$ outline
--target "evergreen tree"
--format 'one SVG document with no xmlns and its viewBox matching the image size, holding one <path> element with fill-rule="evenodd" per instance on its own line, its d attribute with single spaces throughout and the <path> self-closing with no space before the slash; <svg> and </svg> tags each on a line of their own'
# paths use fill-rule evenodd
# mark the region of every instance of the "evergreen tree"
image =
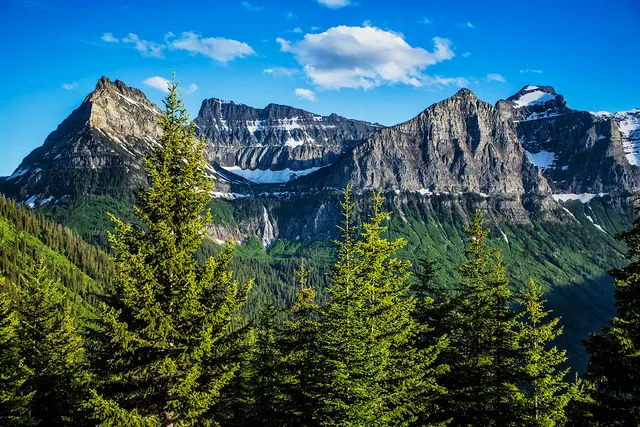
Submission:
<svg viewBox="0 0 640 427">
<path fill-rule="evenodd" d="M 562 426 L 566 421 L 565 408 L 571 396 L 567 392 L 568 384 L 564 381 L 569 369 L 560 370 L 559 366 L 567 360 L 566 352 L 559 350 L 556 346 L 549 347 L 554 340 L 562 334 L 562 328 L 557 326 L 561 318 L 556 318 L 546 321 L 545 318 L 551 313 L 544 309 L 543 293 L 541 288 L 531 279 L 528 286 L 520 298 L 524 311 L 520 321 L 520 335 L 522 346 L 522 364 L 525 377 L 523 411 L 522 417 L 523 425 L 538 426 Z"/>
<path fill-rule="evenodd" d="M 0 278 L 0 425 L 7 426 L 16 426 L 28 424 L 27 414 L 33 393 L 25 393 L 25 384 L 31 374 L 31 372 L 25 364 L 24 359 L 21 355 L 18 338 L 19 320 L 8 287 L 5 283 L 4 278 Z"/>
<path fill-rule="evenodd" d="M 295 273 L 299 289 L 294 302 L 288 309 L 288 317 L 280 327 L 278 344 L 282 359 L 281 368 L 283 377 L 281 387 L 284 401 L 283 405 L 284 417 L 287 426 L 311 426 L 316 424 L 313 418 L 315 403 L 314 395 L 317 366 L 318 315 L 320 307 L 314 303 L 315 290 L 308 286 L 308 278 L 311 271 L 306 267 L 304 257 L 299 268 Z"/>
<path fill-rule="evenodd" d="M 628 249 L 627 256 L 630 262 L 626 267 L 612 270 L 610 274 L 614 279 L 614 292 L 617 316 L 611 319 L 608 327 L 604 328 L 601 333 L 593 333 L 585 342 L 586 349 L 590 357 L 585 378 L 595 386 L 593 397 L 598 405 L 593 411 L 596 419 L 606 425 L 640 425 L 640 216 L 633 221 L 632 229 L 618 236 L 626 243 Z M 640 207 L 636 207 L 635 214 L 640 213 Z"/>
<path fill-rule="evenodd" d="M 319 337 L 320 354 L 317 396 L 317 406 L 314 417 L 320 425 L 331 426 L 379 426 L 381 409 L 383 405 L 380 385 L 384 369 L 379 360 L 380 355 L 373 351 L 375 345 L 369 322 L 368 301 L 372 291 L 366 288 L 360 269 L 362 265 L 356 260 L 356 242 L 353 226 L 354 204 L 351 198 L 351 189 L 347 187 L 341 204 L 343 221 L 341 226 L 342 240 L 336 242 L 338 249 L 337 262 L 333 265 L 328 291 L 330 300 L 324 311 Z"/>
<path fill-rule="evenodd" d="M 35 424 L 51 426 L 77 425 L 83 415 L 80 411 L 85 397 L 85 389 L 88 379 L 81 339 L 75 328 L 69 305 L 64 303 L 60 283 L 48 277 L 49 273 L 42 263 L 36 268 L 24 274 L 22 287 L 19 291 L 18 311 L 19 319 L 19 345 L 24 362 L 32 373 L 23 385 L 27 393 L 32 393 L 29 406 L 29 416 Z"/>
<path fill-rule="evenodd" d="M 92 326 L 91 363 L 99 380 L 90 404 L 96 419 L 103 425 L 146 425 L 151 424 L 188 426 L 214 424 L 217 420 L 205 419 L 204 415 L 220 398 L 221 391 L 233 378 L 239 363 L 233 349 L 241 340 L 242 330 L 234 330 L 231 324 L 238 309 L 246 298 L 250 283 L 239 288 L 228 268 L 232 251 L 230 243 L 216 258 L 210 258 L 202 268 L 196 261 L 195 254 L 202 241 L 204 229 L 211 222 L 211 215 L 205 208 L 210 198 L 212 182 L 205 174 L 204 142 L 195 138 L 194 126 L 190 121 L 174 80 L 164 101 L 165 110 L 160 122 L 163 133 L 160 147 L 145 159 L 151 187 L 138 193 L 135 211 L 141 225 L 129 224 L 112 217 L 117 232 L 110 237 L 119 273 L 118 280 L 109 289 L 102 303 L 98 321 Z"/>
<path fill-rule="evenodd" d="M 518 424 L 521 394 L 517 386 L 519 375 L 517 363 L 519 347 L 517 329 L 517 315 L 511 308 L 514 298 L 508 286 L 505 269 L 499 251 L 487 248 L 486 239 L 488 232 L 483 227 L 483 215 L 477 210 L 471 225 L 464 230 L 470 238 L 466 250 L 468 261 L 458 270 L 463 279 L 456 299 L 455 316 L 455 334 L 452 338 L 452 345 L 448 352 L 451 370 L 444 382 L 451 396 L 452 405 L 447 411 L 452 420 L 452 425 L 510 426 Z"/>
<path fill-rule="evenodd" d="M 567 419 L 565 426 L 570 427 L 581 427 L 594 425 L 593 409 L 595 406 L 595 401 L 593 400 L 594 388 L 592 384 L 582 379 L 576 373 L 574 382 L 569 386 L 568 393 L 568 400 L 565 412 Z"/>
<path fill-rule="evenodd" d="M 402 240 L 389 241 L 381 236 L 387 231 L 383 223 L 390 215 L 382 210 L 383 197 L 377 192 L 373 197 L 373 212 L 364 226 L 361 239 L 354 239 L 351 220 L 354 207 L 347 187 L 343 204 L 343 239 L 338 244 L 338 260 L 334 266 L 329 290 L 330 300 L 320 327 L 320 370 L 323 374 L 318 392 L 320 401 L 316 416 L 322 425 L 366 426 L 403 426 L 415 421 L 424 410 L 420 398 L 426 393 L 436 394 L 441 391 L 435 380 L 432 364 L 440 348 L 433 346 L 421 350 L 414 345 L 422 327 L 412 318 L 416 300 L 411 294 L 407 280 L 410 263 L 396 259 L 394 253 L 406 243 Z"/>
<path fill-rule="evenodd" d="M 258 425 L 268 427 L 273 427 L 285 425 L 283 402 L 283 397 L 281 393 L 282 373 L 281 369 L 282 357 L 276 342 L 277 326 L 279 311 L 271 301 L 262 312 L 260 321 L 255 333 L 255 345 L 251 361 L 251 372 L 252 378 L 251 385 L 252 399 L 248 425 Z"/>
</svg>

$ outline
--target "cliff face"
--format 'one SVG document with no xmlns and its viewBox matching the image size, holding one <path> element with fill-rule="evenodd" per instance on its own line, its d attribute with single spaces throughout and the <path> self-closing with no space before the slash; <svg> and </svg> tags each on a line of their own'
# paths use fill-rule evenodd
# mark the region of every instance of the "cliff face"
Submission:
<svg viewBox="0 0 640 427">
<path fill-rule="evenodd" d="M 213 98 L 203 101 L 200 111 L 195 121 L 198 127 L 198 132 L 206 138 L 210 160 L 218 163 L 222 166 L 248 170 L 271 170 L 275 171 L 287 169 L 298 171 L 325 166 L 335 161 L 341 153 L 354 146 L 381 126 L 360 121 L 347 119 L 334 114 L 327 116 L 322 116 L 289 106 L 270 104 L 262 110 Z"/>
<path fill-rule="evenodd" d="M 413 119 L 399 125 L 380 130 L 342 157 L 336 164 L 294 182 L 291 186 L 310 185 L 317 181 L 317 187 L 332 187 L 341 188 L 348 184 L 359 189 L 407 190 L 427 193 L 474 193 L 487 195 L 509 195 L 519 197 L 526 194 L 545 196 L 550 195 L 550 190 L 545 180 L 527 159 L 512 122 L 491 105 L 481 101 L 469 90 L 463 89 L 452 97 L 433 105 Z"/>
<path fill-rule="evenodd" d="M 640 170 L 637 166 L 638 139 L 637 129 L 640 128 L 640 114 L 635 115 L 633 111 L 613 114 L 605 113 L 592 113 L 570 109 L 562 97 L 551 86 L 534 86 L 528 85 L 505 101 L 499 101 L 496 106 L 505 116 L 514 120 L 520 142 L 527 151 L 529 157 L 541 170 L 551 186 L 554 193 L 604 193 L 623 194 L 637 191 L 640 186 Z"/>
</svg>

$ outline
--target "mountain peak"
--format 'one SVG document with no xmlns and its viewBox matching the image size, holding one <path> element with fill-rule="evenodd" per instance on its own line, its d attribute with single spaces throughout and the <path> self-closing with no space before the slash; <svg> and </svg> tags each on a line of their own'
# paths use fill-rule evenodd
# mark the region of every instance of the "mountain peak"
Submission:
<svg viewBox="0 0 640 427">
<path fill-rule="evenodd" d="M 515 94 L 506 99 L 516 105 L 516 108 L 528 107 L 557 101 L 562 96 L 557 94 L 554 88 L 550 86 L 546 86 L 526 85 Z"/>
<path fill-rule="evenodd" d="M 454 97 L 452 98 L 463 98 L 468 99 L 475 100 L 479 99 L 477 97 L 470 89 L 466 88 L 462 88 L 452 96 Z"/>
</svg>

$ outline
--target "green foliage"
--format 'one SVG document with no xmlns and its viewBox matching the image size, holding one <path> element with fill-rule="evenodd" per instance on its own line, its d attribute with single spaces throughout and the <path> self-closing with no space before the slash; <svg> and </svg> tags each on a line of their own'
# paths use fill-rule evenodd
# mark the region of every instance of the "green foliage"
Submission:
<svg viewBox="0 0 640 427">
<path fill-rule="evenodd" d="M 18 302 L 17 309 L 19 320 L 18 334 L 21 357 L 31 373 L 22 385 L 23 394 L 31 396 L 28 409 L 28 417 L 31 424 L 53 426 L 73 425 L 82 418 L 81 410 L 88 381 L 88 375 L 83 362 L 84 358 L 81 338 L 78 334 L 68 305 L 64 306 L 59 282 L 49 278 L 49 274 L 45 266 L 41 263 L 37 268 L 33 267 L 25 274 L 22 287 L 18 292 Z"/>
<path fill-rule="evenodd" d="M 7 426 L 15 426 L 24 425 L 33 393 L 26 392 L 25 384 L 32 372 L 26 365 L 20 350 L 20 342 L 18 334 L 19 328 L 19 321 L 12 297 L 6 284 L 4 278 L 0 278 L 0 425 Z"/>
<path fill-rule="evenodd" d="M 634 220 L 631 230 L 620 234 L 628 248 L 627 258 L 631 261 L 628 265 L 619 269 L 613 269 L 610 273 L 615 280 L 614 289 L 617 316 L 611 319 L 608 326 L 599 333 L 591 334 L 585 345 L 590 357 L 587 367 L 586 379 L 593 383 L 593 398 L 597 404 L 594 409 L 595 419 L 605 425 L 633 425 L 640 421 L 640 338 L 640 216 Z M 640 208 L 636 208 L 636 214 L 640 212 Z"/>
<path fill-rule="evenodd" d="M 160 121 L 163 130 L 162 147 L 146 158 L 146 165 L 152 187 L 137 194 L 136 215 L 142 225 L 131 224 L 112 217 L 117 234 L 110 236 L 119 272 L 118 280 L 108 291 L 101 306 L 100 315 L 89 336 L 92 367 L 99 381 L 94 391 L 90 406 L 101 425 L 118 425 L 125 419 L 137 420 L 135 424 L 192 425 L 215 424 L 215 414 L 208 413 L 219 399 L 221 390 L 230 382 L 239 365 L 231 356 L 240 334 L 232 328 L 232 322 L 250 287 L 250 283 L 239 288 L 228 268 L 233 248 L 229 245 L 215 258 L 208 259 L 203 266 L 197 264 L 195 254 L 201 244 L 204 227 L 212 220 L 209 212 L 202 213 L 208 202 L 213 183 L 205 176 L 204 142 L 196 140 L 194 131 L 174 82 L 165 100 L 165 111 Z"/>
<path fill-rule="evenodd" d="M 472 425 L 501 426 L 518 425 L 522 396 L 517 384 L 519 379 L 518 358 L 519 344 L 517 330 L 517 314 L 510 308 L 515 299 L 509 289 L 504 266 L 499 251 L 487 248 L 486 243 L 487 232 L 483 227 L 483 217 L 477 210 L 472 223 L 466 230 L 469 238 L 466 251 L 468 260 L 459 269 L 462 281 L 456 295 L 454 323 L 455 327 L 447 357 L 451 370 L 443 382 L 447 387 L 453 403 L 449 408 L 452 425 Z"/>
<path fill-rule="evenodd" d="M 413 422 L 424 409 L 419 399 L 427 390 L 434 393 L 439 391 L 430 365 L 437 355 L 439 348 L 418 348 L 414 344 L 422 327 L 412 317 L 416 300 L 410 293 L 407 281 L 410 263 L 395 258 L 394 253 L 405 244 L 402 240 L 387 240 L 381 236 L 387 231 L 383 224 L 389 214 L 381 210 L 383 199 L 379 193 L 373 196 L 373 212 L 364 226 L 361 238 L 355 239 L 352 220 L 354 205 L 347 187 L 342 205 L 343 211 L 342 240 L 338 242 L 338 261 L 334 264 L 328 291 L 330 299 L 321 319 L 319 340 L 320 352 L 316 419 L 322 425 L 338 425 L 403 426 Z"/>
<path fill-rule="evenodd" d="M 565 408 L 571 396 L 567 391 L 568 384 L 564 380 L 570 369 L 562 370 L 558 367 L 567 360 L 566 353 L 551 345 L 562 332 L 562 328 L 558 326 L 560 317 L 545 321 L 550 312 L 545 310 L 542 289 L 531 279 L 528 288 L 520 296 L 520 301 L 524 308 L 519 327 L 522 350 L 521 362 L 524 373 L 523 402 L 522 415 L 523 425 L 536 426 L 563 426 L 566 421 Z"/>
</svg>

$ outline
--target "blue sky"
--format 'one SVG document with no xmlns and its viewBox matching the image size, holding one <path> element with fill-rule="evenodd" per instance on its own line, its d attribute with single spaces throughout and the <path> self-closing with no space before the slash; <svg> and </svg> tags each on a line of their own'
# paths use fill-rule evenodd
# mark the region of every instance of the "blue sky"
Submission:
<svg viewBox="0 0 640 427">
<path fill-rule="evenodd" d="M 143 90 L 153 102 L 161 103 L 163 81 L 177 71 L 193 118 L 204 98 L 217 97 L 262 108 L 270 102 L 292 105 L 325 115 L 330 113 L 392 125 L 409 119 L 430 105 L 456 92 L 460 86 L 467 86 L 488 103 L 510 96 L 526 84 L 552 85 L 574 109 L 617 111 L 640 107 L 640 53 L 637 30 L 640 13 L 640 1 L 622 0 L 605 7 L 603 2 L 542 0 L 534 2 L 367 0 L 243 0 L 174 2 L 159 0 L 153 2 L 16 0 L 0 0 L 0 22 L 4 35 L 0 51 L 3 62 L 0 73 L 4 86 L 0 100 L 0 175 L 10 174 L 24 156 L 41 143 L 93 88 L 102 74 Z"/>
</svg>

